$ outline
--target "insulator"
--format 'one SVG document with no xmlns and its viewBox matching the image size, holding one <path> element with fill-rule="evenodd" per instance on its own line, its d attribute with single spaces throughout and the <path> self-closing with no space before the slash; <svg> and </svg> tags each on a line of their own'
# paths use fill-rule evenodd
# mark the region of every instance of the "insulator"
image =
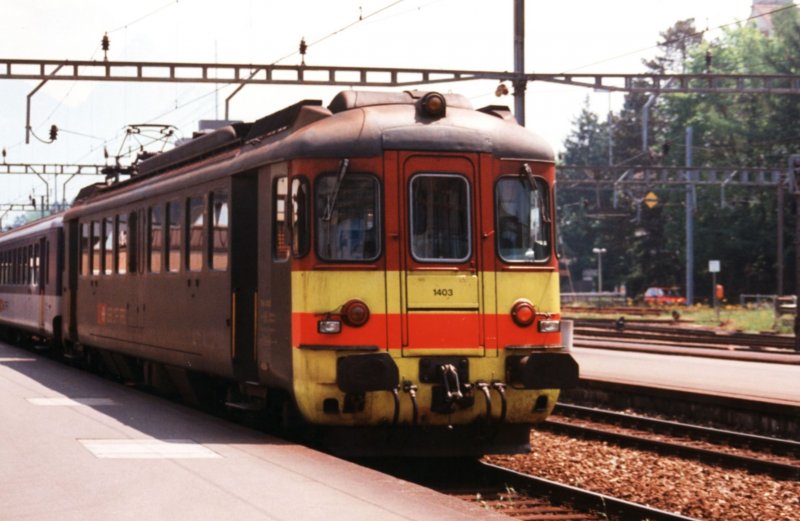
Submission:
<svg viewBox="0 0 800 521">
<path fill-rule="evenodd" d="M 301 38 L 301 41 L 299 45 L 299 51 L 301 55 L 301 56 L 305 56 L 307 50 L 307 46 L 306 42 L 304 38 Z"/>
<path fill-rule="evenodd" d="M 101 41 L 101 47 L 103 51 L 107 52 L 109 49 L 110 45 L 110 41 L 108 36 L 106 32 Z"/>
<path fill-rule="evenodd" d="M 51 141 L 55 141 L 57 138 L 58 131 L 58 127 L 55 125 L 51 125 L 50 129 L 49 130 L 49 137 Z"/>
</svg>

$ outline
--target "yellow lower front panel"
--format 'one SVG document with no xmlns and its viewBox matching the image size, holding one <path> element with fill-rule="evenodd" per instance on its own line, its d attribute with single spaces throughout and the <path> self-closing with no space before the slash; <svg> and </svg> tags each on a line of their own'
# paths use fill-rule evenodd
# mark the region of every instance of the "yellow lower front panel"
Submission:
<svg viewBox="0 0 800 521">
<path fill-rule="evenodd" d="M 392 391 L 373 391 L 365 393 L 355 401 L 339 389 L 336 380 L 337 358 L 354 354 L 332 351 L 314 351 L 294 348 L 293 352 L 294 372 L 294 391 L 299 411 L 306 420 L 316 425 L 345 426 L 373 426 L 391 424 L 395 413 L 395 401 Z M 417 420 L 419 425 L 445 426 L 471 424 L 486 418 L 487 408 L 485 395 L 475 387 L 472 391 L 473 404 L 448 414 L 431 411 L 434 383 L 420 383 L 419 378 L 419 359 L 401 358 L 398 351 L 391 356 L 399 368 L 400 383 L 398 424 L 412 424 L 414 415 L 414 408 L 410 393 L 403 391 L 405 381 L 416 386 Z M 544 421 L 553 409 L 559 394 L 557 389 L 530 390 L 505 387 L 507 409 L 505 423 L 531 424 Z M 505 353 L 498 357 L 486 358 L 481 357 L 469 358 L 469 383 L 504 381 L 505 367 Z M 501 412 L 501 397 L 499 392 L 494 389 L 490 391 L 492 418 L 499 419 Z"/>
</svg>

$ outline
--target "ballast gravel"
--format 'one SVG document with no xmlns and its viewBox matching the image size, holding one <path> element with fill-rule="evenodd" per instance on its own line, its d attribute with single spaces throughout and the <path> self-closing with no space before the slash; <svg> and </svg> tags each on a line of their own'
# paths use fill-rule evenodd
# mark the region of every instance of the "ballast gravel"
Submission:
<svg viewBox="0 0 800 521">
<path fill-rule="evenodd" d="M 779 480 L 766 475 L 722 468 L 686 459 L 616 446 L 607 442 L 579 439 L 565 435 L 533 430 L 531 434 L 531 453 L 519 455 L 493 455 L 485 457 L 485 461 L 521 472 L 698 519 L 733 521 L 745 520 L 764 521 L 800 521 L 800 482 L 793 480 Z"/>
</svg>

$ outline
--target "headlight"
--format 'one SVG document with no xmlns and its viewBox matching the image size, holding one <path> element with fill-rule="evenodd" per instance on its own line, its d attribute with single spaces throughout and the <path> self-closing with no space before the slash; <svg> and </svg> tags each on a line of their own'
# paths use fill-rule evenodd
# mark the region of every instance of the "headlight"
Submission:
<svg viewBox="0 0 800 521">
<path fill-rule="evenodd" d="M 341 321 L 337 320 L 329 319 L 318 320 L 318 332 L 322 334 L 336 334 L 341 332 Z"/>
<path fill-rule="evenodd" d="M 555 333 L 561 331 L 561 324 L 559 320 L 540 320 L 538 323 L 538 331 L 541 333 Z"/>
</svg>

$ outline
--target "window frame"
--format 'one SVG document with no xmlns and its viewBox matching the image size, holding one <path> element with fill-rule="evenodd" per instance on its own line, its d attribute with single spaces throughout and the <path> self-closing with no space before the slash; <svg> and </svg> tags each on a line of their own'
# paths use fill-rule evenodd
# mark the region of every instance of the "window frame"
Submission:
<svg viewBox="0 0 800 521">
<path fill-rule="evenodd" d="M 315 255 L 320 261 L 328 263 L 373 263 L 381 258 L 383 251 L 383 243 L 382 239 L 383 231 L 383 188 L 380 178 L 372 172 L 347 172 L 342 181 L 343 185 L 348 179 L 357 178 L 368 178 L 373 184 L 374 207 L 373 226 L 375 238 L 375 253 L 372 257 L 356 258 L 344 258 L 340 259 L 324 257 L 321 253 L 320 242 L 321 238 L 320 223 L 322 216 L 317 206 L 321 180 L 327 178 L 336 178 L 339 173 L 332 171 L 320 173 L 315 179 L 311 203 L 313 207 L 313 237 L 308 238 L 313 241 Z"/>
<path fill-rule="evenodd" d="M 287 193 L 288 202 L 285 206 L 288 212 L 289 231 L 288 236 L 291 254 L 291 257 L 298 259 L 304 257 L 309 254 L 310 250 L 312 233 L 311 224 L 313 218 L 311 210 L 312 204 L 311 184 L 309 180 L 306 176 L 301 175 L 290 177 L 289 189 Z M 294 189 L 296 185 L 305 189 L 305 207 L 303 213 L 295 211 L 296 204 L 295 191 Z M 297 229 L 302 224 L 302 235 L 299 235 Z M 302 244 L 298 239 L 298 237 L 302 239 Z"/>
<path fill-rule="evenodd" d="M 205 257 L 204 253 L 207 241 L 206 237 L 207 207 L 205 194 L 185 197 L 185 242 L 184 268 L 186 272 L 193 273 L 199 273 L 203 271 L 205 264 Z M 199 233 L 200 243 L 197 250 L 192 250 L 192 232 L 196 229 L 192 220 L 192 201 L 200 201 L 196 206 L 200 208 L 200 214 L 201 222 L 199 228 Z M 191 264 L 194 259 L 199 259 L 199 266 L 195 268 Z"/>
<path fill-rule="evenodd" d="M 102 271 L 102 221 L 97 219 L 91 219 L 90 242 L 90 276 L 99 276 Z"/>
<path fill-rule="evenodd" d="M 408 250 L 411 257 L 415 262 L 422 264 L 464 264 L 472 258 L 475 252 L 473 219 L 474 219 L 474 209 L 472 187 L 472 181 L 468 176 L 457 172 L 438 172 L 418 171 L 409 176 L 408 185 Z M 466 188 L 465 200 L 467 204 L 466 215 L 466 223 L 467 251 L 465 256 L 460 258 L 428 258 L 418 256 L 415 251 L 414 238 L 414 204 L 413 185 L 416 180 L 427 177 L 460 179 Z"/>
<path fill-rule="evenodd" d="M 101 275 L 110 275 L 114 273 L 114 252 L 116 240 L 114 221 L 113 216 L 109 216 L 102 218 L 101 235 L 102 233 L 101 256 L 102 259 L 101 264 Z M 110 238 L 111 245 L 107 244 Z M 109 267 L 109 260 L 111 264 Z"/>
<path fill-rule="evenodd" d="M 183 228 L 184 220 L 182 217 L 182 205 L 179 198 L 166 202 L 165 221 L 165 232 L 164 236 L 165 240 L 164 273 L 179 273 L 183 265 L 183 252 L 184 232 Z M 177 226 L 177 249 L 173 243 L 173 225 Z M 172 254 L 177 251 L 177 261 L 171 263 Z M 175 223 L 173 223 L 173 215 L 175 218 Z"/>
<path fill-rule="evenodd" d="M 547 237 L 547 256 L 542 259 L 510 259 L 503 256 L 501 246 L 500 216 L 498 202 L 498 190 L 501 182 L 509 180 L 528 182 L 520 178 L 520 174 L 509 173 L 498 176 L 495 180 L 492 193 L 493 223 L 495 230 L 495 239 L 494 244 L 496 257 L 504 263 L 513 265 L 530 266 L 548 264 L 553 260 L 553 246 L 556 232 L 552 212 L 554 196 L 553 187 L 544 176 L 538 175 L 533 176 L 545 197 L 543 201 L 542 223 L 545 228 Z"/>
<path fill-rule="evenodd" d="M 212 189 L 208 193 L 208 204 L 207 208 L 209 219 L 209 225 L 207 229 L 206 243 L 207 265 L 210 271 L 223 272 L 228 271 L 230 264 L 230 260 L 231 246 L 230 242 L 231 236 L 231 199 L 229 190 L 225 187 Z M 217 215 L 214 208 L 218 194 L 224 194 L 225 216 L 226 223 L 224 229 L 225 233 L 224 260 L 224 267 L 218 267 L 215 261 L 216 257 L 216 240 L 218 232 L 218 219 L 223 215 L 221 210 Z"/>
<path fill-rule="evenodd" d="M 271 241 L 272 259 L 276 262 L 284 262 L 288 261 L 292 254 L 292 250 L 290 242 L 290 234 L 288 228 L 288 211 L 289 175 L 281 175 L 275 177 L 272 182 L 271 195 L 272 212 L 271 217 L 271 228 L 272 234 Z M 285 181 L 285 191 L 282 195 L 278 189 L 279 181 Z M 279 244 L 282 237 L 283 245 Z"/>
<path fill-rule="evenodd" d="M 163 233 L 164 221 L 164 204 L 160 202 L 147 207 L 147 245 L 146 249 L 147 263 L 147 273 L 158 274 L 163 272 L 164 264 L 164 237 Z M 154 234 L 155 228 L 153 218 L 154 210 L 160 212 L 160 219 L 158 225 L 161 229 L 161 237 L 159 242 L 157 248 L 153 248 Z M 160 255 L 157 269 L 154 268 L 154 254 Z"/>
</svg>

